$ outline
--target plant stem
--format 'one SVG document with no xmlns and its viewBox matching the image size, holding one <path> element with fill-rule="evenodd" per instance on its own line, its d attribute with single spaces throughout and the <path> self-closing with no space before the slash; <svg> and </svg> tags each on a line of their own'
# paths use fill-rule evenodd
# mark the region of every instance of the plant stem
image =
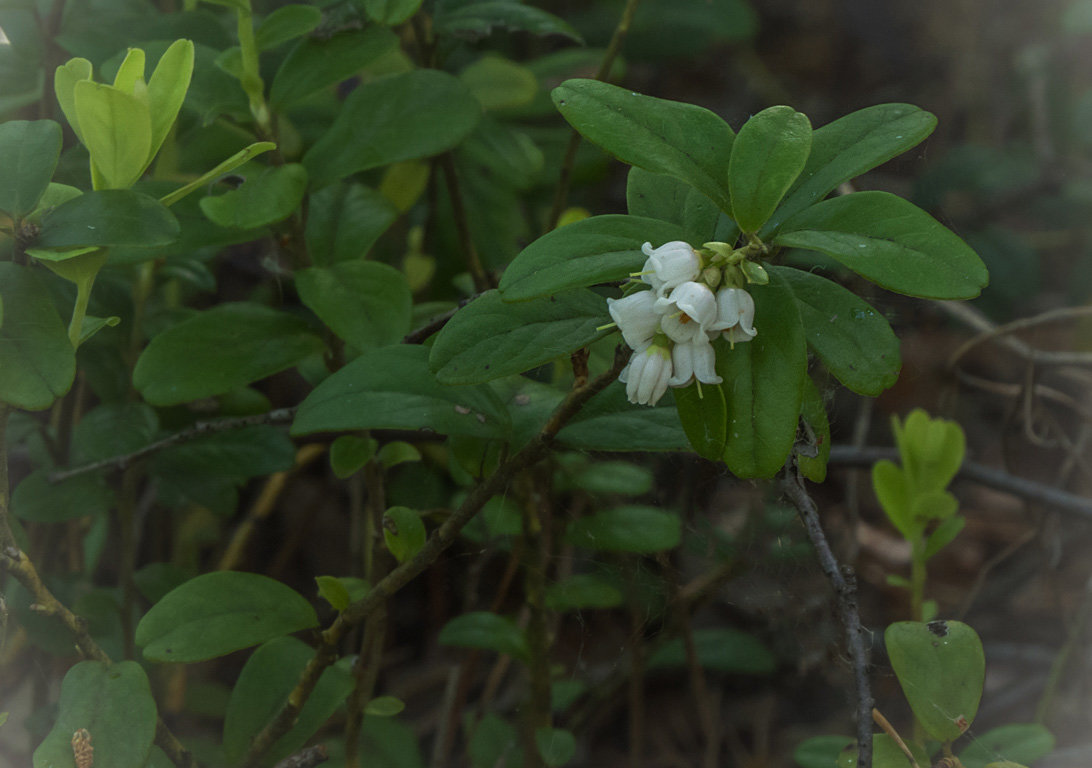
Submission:
<svg viewBox="0 0 1092 768">
<path fill-rule="evenodd" d="M 480 292 L 488 290 L 495 286 L 485 269 L 475 246 L 469 224 L 469 219 L 452 152 L 447 152 L 440 157 L 439 162 L 443 172 L 448 195 L 452 208 L 452 212 L 461 247 L 467 262 L 468 269 L 474 282 L 476 290 Z"/>
<path fill-rule="evenodd" d="M 521 551 L 524 576 L 525 599 L 529 612 L 527 635 L 529 650 L 530 695 L 526 721 L 527 730 L 525 742 L 525 766 L 536 767 L 543 764 L 538 752 L 535 739 L 536 729 L 552 727 L 550 698 L 549 644 L 545 602 L 546 570 L 549 543 L 545 522 L 539 512 L 549 512 L 538 504 L 546 496 L 533 480 L 528 485 L 529 493 L 522 521 Z"/>
</svg>

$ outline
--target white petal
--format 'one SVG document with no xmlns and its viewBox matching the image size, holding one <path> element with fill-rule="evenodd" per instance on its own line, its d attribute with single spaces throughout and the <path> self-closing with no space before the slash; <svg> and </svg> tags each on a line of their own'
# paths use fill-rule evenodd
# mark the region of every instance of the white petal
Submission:
<svg viewBox="0 0 1092 768">
<path fill-rule="evenodd" d="M 722 383 L 722 378 L 715 372 L 715 354 L 712 345 L 707 342 L 699 342 L 689 345 L 692 351 L 694 374 L 696 379 L 702 383 L 713 384 Z"/>
<path fill-rule="evenodd" d="M 651 341 L 654 334 L 659 330 L 660 316 L 652 310 L 656 295 L 652 292 L 643 290 L 621 299 L 607 299 L 609 313 L 621 332 L 627 344 L 635 350 L 643 350 Z"/>
<path fill-rule="evenodd" d="M 694 368 L 691 344 L 676 344 L 672 351 L 673 374 L 669 382 L 670 386 L 675 387 L 687 386 L 693 377 Z"/>
<path fill-rule="evenodd" d="M 705 284 L 689 281 L 681 284 L 673 290 L 670 297 L 672 301 L 694 321 L 704 329 L 716 321 L 718 308 L 716 298 L 712 291 Z"/>
</svg>

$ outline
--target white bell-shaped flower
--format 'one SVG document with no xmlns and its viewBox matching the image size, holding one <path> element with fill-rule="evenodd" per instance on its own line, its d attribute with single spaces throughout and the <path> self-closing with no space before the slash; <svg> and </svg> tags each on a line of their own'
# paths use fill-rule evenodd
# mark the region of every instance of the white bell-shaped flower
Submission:
<svg viewBox="0 0 1092 768">
<path fill-rule="evenodd" d="M 626 344 L 639 352 L 649 345 L 654 334 L 659 331 L 661 316 L 654 311 L 656 296 L 652 291 L 642 290 L 621 299 L 607 299 L 609 313 L 622 334 Z"/>
<path fill-rule="evenodd" d="M 651 285 L 657 296 L 661 297 L 682 283 L 695 280 L 701 272 L 702 266 L 701 259 L 693 247 L 683 241 L 672 241 L 653 249 L 650 242 L 643 243 L 642 252 L 648 257 L 640 274 L 643 281 Z"/>
<path fill-rule="evenodd" d="M 642 351 L 634 353 L 619 376 L 619 380 L 626 384 L 627 399 L 636 404 L 654 405 L 665 393 L 672 375 L 672 352 L 667 347 L 652 343 Z"/>
<path fill-rule="evenodd" d="M 661 326 L 665 334 L 675 342 L 686 343 L 700 335 L 704 337 L 718 318 L 716 298 L 712 291 L 702 283 L 690 281 L 677 286 L 667 298 L 656 299 L 654 306 L 656 310 L 664 315 Z"/>
<path fill-rule="evenodd" d="M 738 288 L 723 288 L 716 293 L 717 319 L 707 327 L 711 331 L 723 331 L 723 336 L 732 343 L 751 341 L 758 333 L 753 326 L 755 310 L 754 300 L 746 290 Z"/>
<path fill-rule="evenodd" d="M 713 384 L 718 384 L 722 382 L 722 378 L 715 372 L 715 355 L 712 345 L 704 334 L 696 335 L 690 342 L 676 344 L 672 351 L 673 374 L 668 383 L 673 387 L 680 387 L 687 386 L 695 377 L 700 383 Z"/>
</svg>

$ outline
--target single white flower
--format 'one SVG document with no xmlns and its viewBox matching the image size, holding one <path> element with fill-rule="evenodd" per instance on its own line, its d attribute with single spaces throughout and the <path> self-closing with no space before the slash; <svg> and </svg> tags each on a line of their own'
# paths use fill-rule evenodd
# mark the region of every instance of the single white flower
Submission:
<svg viewBox="0 0 1092 768">
<path fill-rule="evenodd" d="M 651 285 L 657 296 L 662 298 L 664 294 L 682 283 L 695 280 L 702 270 L 701 258 L 689 244 L 683 241 L 672 241 L 653 249 L 650 242 L 643 243 L 642 252 L 648 257 L 640 274 L 643 281 Z"/>
<path fill-rule="evenodd" d="M 758 333 L 753 326 L 755 307 L 753 299 L 746 290 L 738 288 L 723 288 L 716 293 L 717 319 L 707 329 L 711 331 L 724 331 L 723 336 L 732 343 L 747 342 L 753 339 Z"/>
<path fill-rule="evenodd" d="M 715 356 L 713 348 L 705 334 L 696 335 L 690 342 L 676 344 L 672 351 L 673 374 L 668 383 L 673 387 L 680 387 L 687 386 L 695 377 L 700 383 L 713 384 L 719 384 L 724 380 L 715 372 Z"/>
<path fill-rule="evenodd" d="M 653 344 L 634 354 L 619 376 L 619 380 L 627 385 L 626 391 L 629 401 L 636 404 L 654 405 L 665 393 L 672 375 L 672 353 L 667 347 L 657 344 Z"/>
<path fill-rule="evenodd" d="M 664 316 L 661 325 L 665 334 L 675 342 L 686 343 L 700 335 L 704 338 L 718 318 L 716 298 L 712 291 L 704 284 L 692 281 L 682 283 L 673 290 L 669 297 L 655 300 L 654 308 Z"/>
<path fill-rule="evenodd" d="M 654 311 L 655 295 L 652 291 L 642 290 L 621 299 L 607 299 L 609 313 L 622 334 L 626 344 L 636 351 L 641 351 L 651 343 L 653 335 L 659 330 L 661 316 Z"/>
</svg>

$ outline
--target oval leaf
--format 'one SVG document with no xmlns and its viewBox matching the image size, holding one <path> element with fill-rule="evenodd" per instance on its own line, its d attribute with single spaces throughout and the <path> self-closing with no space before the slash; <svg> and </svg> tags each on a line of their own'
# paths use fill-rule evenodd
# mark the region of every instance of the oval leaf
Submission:
<svg viewBox="0 0 1092 768">
<path fill-rule="evenodd" d="M 750 119 L 741 129 L 732 147 L 729 176 L 733 217 L 744 232 L 757 232 L 771 215 L 804 167 L 810 152 L 812 137 L 811 125 L 807 117 L 787 106 L 775 106 L 764 110 Z"/>
<path fill-rule="evenodd" d="M 976 735 L 973 742 L 958 755 L 964 768 L 984 768 L 995 761 L 1008 760 L 1015 764 L 1029 765 L 1053 752 L 1055 738 L 1044 726 L 1034 723 L 1022 723 L 999 727 L 982 734 Z"/>
<path fill-rule="evenodd" d="M 704 458 L 716 461 L 722 458 L 726 446 L 727 424 L 727 408 L 723 390 L 717 386 L 701 386 L 698 382 L 688 386 L 676 389 L 674 395 L 680 421 L 694 451 Z"/>
<path fill-rule="evenodd" d="M 289 164 L 281 166 L 269 167 L 250 177 L 238 188 L 217 196 L 211 196 L 200 199 L 200 209 L 214 223 L 223 227 L 238 229 L 254 229 L 281 221 L 289 217 L 300 204 L 307 187 L 307 172 L 301 164 Z"/>
<path fill-rule="evenodd" d="M 90 80 L 81 80 L 75 84 L 73 91 L 75 109 L 83 141 L 91 156 L 92 177 L 96 189 L 127 189 L 138 180 L 149 163 L 152 144 L 152 128 L 148 105 L 136 97 L 111 86 L 97 83 Z"/>
<path fill-rule="evenodd" d="M 594 80 L 574 79 L 566 81 L 552 91 L 553 101 L 566 120 L 585 137 L 625 163 L 683 180 L 709 197 L 724 211 L 730 211 L 728 172 L 734 137 L 732 129 L 714 113 L 694 105 L 650 97 Z"/>
<path fill-rule="evenodd" d="M 144 650 L 144 657 L 151 661 L 194 662 L 217 657 L 275 638 L 319 625 L 315 611 L 303 597 L 283 583 L 258 574 L 226 571 L 205 574 L 190 580 L 168 593 L 148 611 L 137 626 L 135 640 Z"/>
<path fill-rule="evenodd" d="M 582 348 L 606 334 L 598 328 L 608 321 L 606 300 L 592 292 L 580 290 L 520 303 L 506 303 L 497 291 L 489 291 L 459 311 L 438 335 L 432 347 L 429 361 L 438 381 L 448 384 L 479 383 L 525 371 Z"/>
<path fill-rule="evenodd" d="M 929 623 L 913 622 L 900 622 L 889 625 L 884 636 L 887 651 L 895 673 L 916 717 L 930 737 L 942 742 L 953 742 L 969 728 L 976 715 L 984 684 L 985 662 L 981 641 L 972 628 L 962 622 L 952 621 L 934 621 Z"/>
<path fill-rule="evenodd" d="M 270 90 L 270 107 L 279 112 L 320 90 L 349 78 L 396 46 L 399 39 L 388 30 L 375 24 L 365 29 L 345 31 L 325 39 L 310 37 L 301 40 L 285 58 L 273 80 Z"/>
<path fill-rule="evenodd" d="M 622 506 L 599 512 L 572 522 L 567 528 L 567 538 L 576 545 L 595 550 L 646 553 L 668 550 L 678 545 L 681 537 L 681 521 L 677 515 L 644 506 Z"/>
<path fill-rule="evenodd" d="M 620 606 L 623 602 L 623 595 L 615 586 L 590 574 L 578 574 L 551 585 L 546 589 L 545 604 L 552 611 L 581 610 L 595 608 L 605 609 Z"/>
<path fill-rule="evenodd" d="M 506 301 L 520 301 L 543 296 L 549 296 L 561 291 L 627 279 L 632 273 L 640 270 L 647 259 L 641 248 L 646 241 L 657 247 L 668 242 L 685 239 L 685 232 L 679 226 L 660 220 L 636 216 L 604 215 L 589 218 L 555 229 L 534 241 L 518 254 L 505 271 L 499 285 L 499 290 Z"/>
<path fill-rule="evenodd" d="M 426 429 L 443 434 L 462 434 L 479 437 L 500 437 L 507 433 L 510 424 L 503 406 L 491 391 L 483 387 L 440 385 L 428 367 L 428 349 L 417 346 L 399 345 L 368 351 L 326 379 L 301 403 L 292 427 L 292 434 L 299 435 L 320 431 L 338 431 L 364 429 Z"/>
<path fill-rule="evenodd" d="M 410 72 L 393 75 L 361 85 L 345 100 L 333 124 L 305 155 L 304 162 L 316 184 L 327 183 L 357 172 L 401 161 L 433 156 L 456 146 L 469 135 L 481 117 L 481 106 L 457 78 L 436 70 L 415 70 Z"/>
<path fill-rule="evenodd" d="M 683 229 L 684 237 L 675 238 L 698 243 L 714 240 L 721 212 L 712 200 L 687 183 L 672 177 L 650 172 L 634 166 L 628 174 L 626 193 L 628 213 L 632 216 L 653 218 L 676 224 Z"/>
<path fill-rule="evenodd" d="M 322 20 L 322 12 L 317 8 L 306 5 L 293 4 L 279 7 L 264 18 L 255 33 L 255 42 L 258 48 L 263 51 L 272 49 L 290 40 L 306 35 L 316 28 Z"/>
<path fill-rule="evenodd" d="M 576 741 L 574 736 L 569 730 L 549 727 L 541 727 L 535 729 L 535 741 L 536 747 L 544 763 L 551 768 L 558 768 L 569 762 L 576 753 Z"/>
<path fill-rule="evenodd" d="M 438 642 L 442 645 L 489 650 L 511 655 L 523 660 L 529 659 L 529 649 L 525 635 L 512 621 L 494 613 L 482 611 L 463 614 L 448 621 L 439 633 Z"/>
<path fill-rule="evenodd" d="M 143 768 L 148 761 L 156 731 L 157 710 L 145 672 L 137 662 L 125 661 L 109 665 L 95 661 L 83 661 L 72 667 L 65 676 L 61 686 L 59 709 L 53 729 L 33 754 L 33 768 L 75 768 L 72 739 L 80 728 L 87 731 L 96 764 L 116 768 Z"/>
<path fill-rule="evenodd" d="M 398 562 L 402 563 L 411 558 L 419 552 L 426 542 L 427 534 L 424 524 L 417 512 L 407 507 L 397 506 L 387 510 L 383 517 L 383 531 L 384 539 L 388 549 Z"/>
<path fill-rule="evenodd" d="M 33 121 L 10 121 L 0 124 L 0 166 L 4 171 L 0 178 L 0 209 L 14 219 L 19 219 L 33 210 L 49 185 L 60 154 L 62 135 L 60 125 L 51 120 Z"/>
<path fill-rule="evenodd" d="M 327 268 L 317 267 L 300 271 L 296 275 L 296 283 L 300 298 L 338 337 L 360 349 L 390 345 L 400 342 L 410 329 L 412 296 L 404 274 L 385 264 L 355 260 L 339 263 Z"/>
<path fill-rule="evenodd" d="M 383 25 L 392 26 L 403 23 L 415 14 L 421 5 L 422 0 L 364 0 L 364 9 L 371 19 Z"/>
<path fill-rule="evenodd" d="M 162 246 L 174 242 L 180 236 L 180 227 L 172 213 L 154 198 L 129 190 L 118 189 L 87 192 L 62 204 L 43 218 L 40 234 L 33 244 L 38 249 L 47 248 L 51 249 L 98 246 Z"/>
<path fill-rule="evenodd" d="M 30 474 L 19 483 L 11 497 L 11 508 L 14 515 L 20 519 L 37 522 L 57 522 L 108 512 L 114 501 L 114 494 L 98 475 L 90 474 L 80 475 L 58 483 L 49 483 L 47 470 L 39 470 Z"/>
<path fill-rule="evenodd" d="M 894 384 L 901 368 L 900 342 L 884 317 L 856 295 L 837 284 L 811 272 L 791 268 L 771 266 L 769 270 L 785 281 L 795 297 L 808 344 L 832 374 L 848 388 L 858 394 L 876 396 Z"/>
<path fill-rule="evenodd" d="M 699 629 L 692 634 L 699 664 L 706 669 L 735 674 L 770 674 L 776 670 L 776 659 L 772 653 L 762 642 L 752 635 L 735 629 Z M 681 668 L 687 666 L 686 653 L 682 638 L 675 638 L 655 651 L 648 660 L 648 668 Z"/>
<path fill-rule="evenodd" d="M 983 262 L 965 242 L 922 210 L 906 200 L 885 192 L 868 191 L 854 193 L 824 201 L 802 211 L 785 222 L 773 242 L 778 246 L 803 248 L 824 253 L 868 280 L 897 293 L 933 299 L 964 299 L 976 297 L 989 280 Z"/>
<path fill-rule="evenodd" d="M 306 323 L 296 317 L 255 304 L 245 303 L 228 303 L 200 313 L 157 335 L 138 359 L 133 376 L 133 383 L 147 401 L 155 405 L 171 405 L 223 394 L 291 367 L 307 356 L 323 351 L 322 342 L 307 331 Z"/>
</svg>

